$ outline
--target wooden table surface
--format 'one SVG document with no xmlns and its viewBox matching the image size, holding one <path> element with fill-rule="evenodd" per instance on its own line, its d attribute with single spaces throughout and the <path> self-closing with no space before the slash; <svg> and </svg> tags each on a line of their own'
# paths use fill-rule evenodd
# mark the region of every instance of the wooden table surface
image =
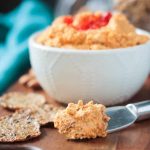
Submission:
<svg viewBox="0 0 150 150">
<path fill-rule="evenodd" d="M 42 135 L 38 138 L 33 139 L 26 142 L 18 143 L 14 143 L 17 145 L 30 145 L 39 147 L 43 150 L 150 150 L 150 120 L 146 120 L 141 122 L 136 123 L 128 128 L 118 132 L 110 134 L 105 138 L 98 138 L 90 140 L 78 141 L 70 141 L 66 140 L 63 136 L 58 133 L 56 129 L 54 129 L 52 125 L 50 125 L 41 129 L 42 133 Z M 142 100 L 150 99 L 150 79 L 148 80 L 147 80 L 144 86 L 138 93 L 138 94 L 133 97 L 129 102 L 134 102 Z M 10 87 L 8 91 L 21 91 L 30 92 L 34 90 L 27 88 L 26 88 L 21 85 L 17 83 Z M 37 90 L 39 91 L 34 91 L 36 92 L 44 94 L 49 102 L 54 104 L 57 105 L 58 103 L 53 100 L 45 94 L 42 90 Z M 0 109 L 0 116 L 1 116 L 8 113 L 7 111 L 1 108 Z"/>
</svg>

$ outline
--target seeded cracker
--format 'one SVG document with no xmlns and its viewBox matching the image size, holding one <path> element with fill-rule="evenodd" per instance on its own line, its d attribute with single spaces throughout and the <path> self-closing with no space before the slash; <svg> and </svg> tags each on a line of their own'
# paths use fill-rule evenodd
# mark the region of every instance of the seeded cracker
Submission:
<svg viewBox="0 0 150 150">
<path fill-rule="evenodd" d="M 18 110 L 19 115 L 20 114 L 23 113 L 21 114 L 25 113 L 29 113 L 29 115 L 33 118 L 34 118 L 38 121 L 41 126 L 44 125 L 48 124 L 49 123 L 54 122 L 54 118 L 57 112 L 59 112 L 59 111 L 64 109 L 61 107 L 56 107 L 52 105 L 48 104 L 44 104 L 44 105 L 38 107 L 34 107 L 26 109 L 25 108 L 20 110 Z"/>
<path fill-rule="evenodd" d="M 12 142 L 25 141 L 32 138 L 39 136 L 41 134 L 40 130 L 40 126 L 36 119 L 35 119 L 28 115 L 28 113 L 20 114 L 16 112 L 17 113 L 15 113 L 11 115 L 5 116 L 0 118 L 0 142 Z"/>
<path fill-rule="evenodd" d="M 40 106 L 44 104 L 45 103 L 45 99 L 44 96 L 40 95 L 41 94 L 29 93 L 25 93 L 15 92 L 11 92 L 13 93 L 8 93 L 4 95 L 0 98 L 0 105 L 5 108 L 7 108 L 13 110 L 24 108 L 31 107 L 37 105 L 35 106 Z"/>
</svg>

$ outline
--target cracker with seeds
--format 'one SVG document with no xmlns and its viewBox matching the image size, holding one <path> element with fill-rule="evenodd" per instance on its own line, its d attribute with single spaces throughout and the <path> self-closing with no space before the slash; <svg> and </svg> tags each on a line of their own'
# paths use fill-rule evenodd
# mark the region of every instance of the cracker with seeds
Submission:
<svg viewBox="0 0 150 150">
<path fill-rule="evenodd" d="M 5 108 L 12 110 L 16 110 L 18 109 L 30 107 L 35 106 L 40 106 L 44 104 L 46 100 L 45 100 L 44 96 L 41 95 L 36 93 L 27 93 L 15 92 L 11 92 L 13 93 L 8 93 L 4 95 L 1 97 L 0 98 L 0 105 Z"/>
<path fill-rule="evenodd" d="M 57 112 L 60 112 L 58 111 L 63 110 L 63 107 L 57 107 L 53 105 L 49 104 L 44 104 L 44 105 L 37 107 L 36 106 L 31 108 L 26 109 L 26 108 L 18 110 L 17 112 L 20 113 L 29 113 L 29 115 L 37 120 L 41 126 L 45 125 L 49 123 L 54 122 L 54 118 Z"/>
<path fill-rule="evenodd" d="M 37 120 L 28 115 L 28 112 L 24 113 L 19 113 L 17 112 L 11 115 L 5 116 L 0 118 L 0 142 L 12 142 L 25 141 L 35 137 L 37 137 L 41 134 L 40 130 L 40 126 Z"/>
</svg>

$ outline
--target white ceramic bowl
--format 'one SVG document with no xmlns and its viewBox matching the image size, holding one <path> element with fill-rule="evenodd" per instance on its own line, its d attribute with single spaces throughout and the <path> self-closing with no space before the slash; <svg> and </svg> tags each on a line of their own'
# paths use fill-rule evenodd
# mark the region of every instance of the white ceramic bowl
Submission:
<svg viewBox="0 0 150 150">
<path fill-rule="evenodd" d="M 148 75 L 150 71 L 150 41 L 142 45 L 126 48 L 122 48 L 110 50 L 101 50 L 99 51 L 95 50 L 91 51 L 85 50 L 84 51 L 49 47 L 50 46 L 44 46 L 36 43 L 35 38 L 39 32 L 31 36 L 29 43 L 30 51 L 30 58 L 33 69 L 40 83 L 50 96 L 61 102 L 65 103 L 72 102 L 77 102 L 79 99 L 83 99 L 85 101 L 93 100 L 97 102 L 102 104 L 109 105 L 116 104 L 127 100 L 131 97 L 140 89 Z M 142 30 L 138 30 L 139 33 L 146 34 L 150 34 Z"/>
</svg>

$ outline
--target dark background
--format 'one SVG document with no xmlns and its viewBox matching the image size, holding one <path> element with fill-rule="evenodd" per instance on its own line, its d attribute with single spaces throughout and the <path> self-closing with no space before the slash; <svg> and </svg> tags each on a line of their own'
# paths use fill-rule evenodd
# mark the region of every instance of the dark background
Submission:
<svg viewBox="0 0 150 150">
<path fill-rule="evenodd" d="M 21 2 L 23 1 L 21 0 L 0 0 L 0 13 L 6 13 L 17 7 L 20 3 Z M 46 6 L 51 6 L 54 10 L 55 5 L 57 1 L 58 0 L 42 0 L 48 5 Z"/>
</svg>

